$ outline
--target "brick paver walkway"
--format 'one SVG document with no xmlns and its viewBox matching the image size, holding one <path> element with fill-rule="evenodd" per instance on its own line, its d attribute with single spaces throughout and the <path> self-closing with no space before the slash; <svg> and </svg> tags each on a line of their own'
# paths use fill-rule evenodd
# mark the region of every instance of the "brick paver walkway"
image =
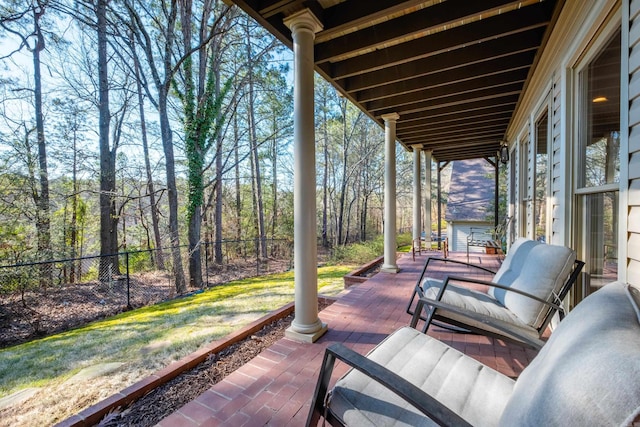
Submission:
<svg viewBox="0 0 640 427">
<path fill-rule="evenodd" d="M 404 310 L 426 259 L 424 252 L 413 263 L 411 255 L 402 255 L 397 262 L 402 271 L 397 274 L 379 273 L 367 281 L 344 292 L 336 302 L 319 314 L 320 318 L 330 326 L 328 332 L 314 344 L 300 343 L 284 338 L 216 385 L 159 423 L 160 427 L 187 426 L 301 426 L 305 423 L 325 347 L 332 343 L 340 342 L 364 354 L 397 328 L 409 324 L 411 318 Z M 452 333 L 433 326 L 428 333 L 509 376 L 516 377 L 535 355 L 535 351 L 482 336 Z M 498 269 L 497 257 L 474 255 L 470 261 Z M 344 374 L 348 368 L 343 364 L 336 364 L 334 379 Z M 466 253 L 450 255 L 466 261 Z M 458 268 L 457 274 L 468 273 Z"/>
</svg>

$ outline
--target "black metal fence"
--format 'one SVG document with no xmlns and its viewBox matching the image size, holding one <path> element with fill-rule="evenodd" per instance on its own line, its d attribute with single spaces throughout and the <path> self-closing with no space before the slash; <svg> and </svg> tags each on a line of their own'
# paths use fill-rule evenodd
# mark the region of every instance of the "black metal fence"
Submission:
<svg viewBox="0 0 640 427">
<path fill-rule="evenodd" d="M 129 251 L 111 255 L 54 260 L 0 266 L 0 347 L 80 326 L 94 320 L 110 316 L 120 312 L 170 299 L 176 296 L 176 270 L 172 262 L 175 249 L 179 251 L 183 270 L 188 283 L 188 247 L 159 250 Z M 197 288 L 189 287 L 190 292 L 220 284 L 231 280 L 287 270 L 293 266 L 292 242 L 284 239 L 256 239 L 201 243 L 202 284 Z M 215 252 L 222 256 L 216 261 Z"/>
</svg>

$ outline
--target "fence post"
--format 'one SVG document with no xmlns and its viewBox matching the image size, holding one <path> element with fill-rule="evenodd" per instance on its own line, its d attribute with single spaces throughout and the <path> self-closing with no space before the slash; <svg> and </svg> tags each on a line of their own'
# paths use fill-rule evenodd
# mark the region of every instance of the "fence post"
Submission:
<svg viewBox="0 0 640 427">
<path fill-rule="evenodd" d="M 260 251 L 259 244 L 259 240 L 257 236 L 254 240 L 255 247 L 256 265 L 257 275 L 261 274 L 260 273 L 259 256 Z"/>
<path fill-rule="evenodd" d="M 209 253 L 208 251 L 210 248 L 209 242 L 204 242 L 205 250 L 204 252 L 205 256 L 205 276 L 206 285 L 208 288 L 209 276 L 208 261 L 209 257 Z M 203 289 L 205 288 L 205 284 L 201 284 Z"/>
<path fill-rule="evenodd" d="M 130 301 L 130 284 L 129 263 L 129 252 L 125 252 L 126 273 L 127 293 L 127 308 L 130 309 L 132 308 Z"/>
</svg>

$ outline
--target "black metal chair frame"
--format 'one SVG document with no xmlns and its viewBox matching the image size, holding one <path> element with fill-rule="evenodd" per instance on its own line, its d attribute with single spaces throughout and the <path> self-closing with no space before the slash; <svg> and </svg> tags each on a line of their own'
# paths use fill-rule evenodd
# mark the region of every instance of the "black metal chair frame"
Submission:
<svg viewBox="0 0 640 427">
<path fill-rule="evenodd" d="M 541 337 L 557 311 L 561 320 L 564 316 L 564 310 L 562 302 L 575 283 L 585 263 L 576 259 L 572 272 L 554 297 L 554 302 L 549 302 L 534 295 L 493 282 L 457 276 L 447 276 L 435 300 L 424 297 L 423 290 L 421 286 L 422 278 L 426 270 L 426 265 L 422 275 L 416 286 L 407 310 L 412 315 L 411 326 L 415 328 L 420 320 L 424 320 L 422 332 L 426 333 L 431 323 L 459 332 L 472 332 L 527 345 L 535 349 L 539 349 L 545 344 Z M 471 283 L 489 286 L 522 295 L 545 305 L 547 309 L 541 324 L 537 329 L 538 339 L 534 339 L 509 323 L 489 316 L 467 310 L 440 301 L 447 287 L 452 282 L 461 283 Z M 501 332 L 494 332 L 452 319 L 438 314 L 438 310 L 449 311 L 473 321 L 479 322 Z M 416 295 L 419 296 L 415 309 L 410 310 Z M 487 271 L 491 271 L 482 267 L 474 266 Z M 426 314 L 422 315 L 423 308 Z"/>
<path fill-rule="evenodd" d="M 331 345 L 326 349 L 306 424 L 307 427 L 317 425 L 321 417 L 332 426 L 344 426 L 344 424 L 327 409 L 328 405 L 326 399 L 330 399 L 331 394 L 327 394 L 329 384 L 336 359 L 341 361 L 381 384 L 393 392 L 440 425 L 470 426 L 470 424 L 437 400 L 400 376 L 381 365 L 339 343 Z"/>
<path fill-rule="evenodd" d="M 453 263 L 476 269 L 495 275 L 496 271 L 474 264 L 468 263 L 463 261 L 455 260 L 447 258 L 429 257 L 426 261 L 419 278 L 417 282 L 409 302 L 407 306 L 406 312 L 413 316 L 414 312 L 413 305 L 417 294 L 417 290 L 420 286 L 425 277 L 425 275 L 431 262 Z M 424 318 L 421 320 L 425 320 Z"/>
</svg>

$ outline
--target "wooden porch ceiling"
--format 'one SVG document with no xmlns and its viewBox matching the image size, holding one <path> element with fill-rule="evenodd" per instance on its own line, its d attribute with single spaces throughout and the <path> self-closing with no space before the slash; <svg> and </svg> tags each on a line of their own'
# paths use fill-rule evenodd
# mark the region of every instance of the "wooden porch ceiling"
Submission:
<svg viewBox="0 0 640 427">
<path fill-rule="evenodd" d="M 547 37 L 548 32 L 555 22 L 565 0 L 435 0 L 429 1 L 407 0 L 229 0 L 238 5 L 286 45 L 292 47 L 291 31 L 283 24 L 284 17 L 308 7 L 324 26 L 315 38 L 315 69 L 344 95 L 383 126 L 382 114 L 397 112 L 400 116 L 397 125 L 397 139 L 408 149 L 418 148 L 431 149 L 436 160 L 446 161 L 495 156 Z"/>
</svg>

